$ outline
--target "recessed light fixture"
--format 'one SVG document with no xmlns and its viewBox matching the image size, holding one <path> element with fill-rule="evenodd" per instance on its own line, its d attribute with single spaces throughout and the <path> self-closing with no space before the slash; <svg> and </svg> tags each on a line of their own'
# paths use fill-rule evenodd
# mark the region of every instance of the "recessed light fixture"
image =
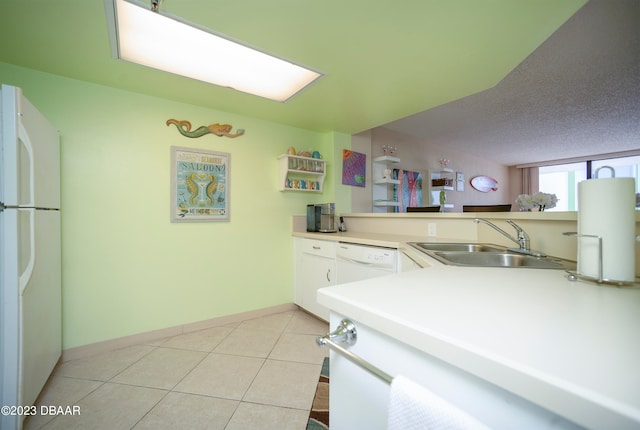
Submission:
<svg viewBox="0 0 640 430">
<path fill-rule="evenodd" d="M 277 101 L 284 102 L 322 76 L 323 74 L 265 53 L 233 40 L 227 36 L 215 33 L 211 30 L 161 11 L 157 7 L 157 0 L 152 7 L 137 0 L 105 0 L 112 54 L 116 58 L 198 80 L 248 93 Z"/>
</svg>

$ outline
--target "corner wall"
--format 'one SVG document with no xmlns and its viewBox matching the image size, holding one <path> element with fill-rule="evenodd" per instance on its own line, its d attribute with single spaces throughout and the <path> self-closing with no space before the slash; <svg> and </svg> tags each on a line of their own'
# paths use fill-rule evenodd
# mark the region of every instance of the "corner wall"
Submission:
<svg viewBox="0 0 640 430">
<path fill-rule="evenodd" d="M 334 147 L 349 138 L 335 133 L 319 133 L 239 115 L 137 94 L 0 63 L 0 82 L 22 87 L 25 95 L 60 130 L 62 174 L 63 349 L 293 302 L 293 262 L 291 238 L 291 215 L 304 215 L 306 204 L 336 200 L 336 173 L 341 167 Z M 170 201 L 170 147 L 175 145 L 230 153 L 230 223 L 171 223 L 169 215 Z M 326 189 L 323 194 L 277 191 L 278 155 L 285 153 L 289 146 L 317 149 L 329 162 Z M 232 139 L 209 135 L 195 139 L 186 138 L 164 123 L 170 118 L 190 120 L 194 127 L 216 123 L 227 124 L 247 130 L 244 136 Z"/>
</svg>

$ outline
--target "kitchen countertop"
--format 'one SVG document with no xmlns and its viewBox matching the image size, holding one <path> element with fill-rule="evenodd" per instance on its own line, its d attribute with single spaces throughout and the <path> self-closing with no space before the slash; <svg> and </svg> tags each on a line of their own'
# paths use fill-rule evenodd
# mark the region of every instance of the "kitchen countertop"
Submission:
<svg viewBox="0 0 640 430">
<path fill-rule="evenodd" d="M 434 265 L 440 266 L 443 264 L 427 256 L 406 243 L 411 242 L 460 242 L 459 239 L 438 238 L 426 236 L 389 234 L 385 233 L 347 232 L 328 233 L 306 232 L 293 232 L 293 236 L 311 239 L 332 241 L 398 249 L 403 252 L 422 267 L 430 267 Z"/>
<path fill-rule="evenodd" d="M 401 248 L 407 242 L 425 240 L 436 241 L 436 239 L 425 236 L 410 236 L 394 234 L 355 232 L 348 232 L 325 233 L 309 232 L 294 232 L 293 236 L 313 239 L 353 243 L 376 246 L 395 248 Z"/>
<path fill-rule="evenodd" d="M 640 417 L 640 288 L 597 285 L 586 281 L 569 281 L 563 271 L 538 269 L 474 268 L 443 265 L 418 252 L 424 258 L 425 268 L 380 278 L 319 289 L 318 302 L 332 310 L 493 383 L 581 425 L 594 428 L 639 428 Z M 347 233 L 324 239 L 405 248 L 405 240 L 423 240 L 389 235 Z M 321 238 L 317 233 L 294 233 L 295 236 Z"/>
</svg>

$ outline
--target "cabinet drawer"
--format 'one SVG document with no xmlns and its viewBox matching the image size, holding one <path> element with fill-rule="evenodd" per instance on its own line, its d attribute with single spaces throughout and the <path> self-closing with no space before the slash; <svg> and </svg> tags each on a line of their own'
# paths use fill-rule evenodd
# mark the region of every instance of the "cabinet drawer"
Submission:
<svg viewBox="0 0 640 430">
<path fill-rule="evenodd" d="M 298 244 L 300 251 L 305 253 L 324 257 L 329 258 L 335 258 L 336 254 L 336 242 L 332 241 L 328 241 L 311 239 L 300 239 Z"/>
</svg>

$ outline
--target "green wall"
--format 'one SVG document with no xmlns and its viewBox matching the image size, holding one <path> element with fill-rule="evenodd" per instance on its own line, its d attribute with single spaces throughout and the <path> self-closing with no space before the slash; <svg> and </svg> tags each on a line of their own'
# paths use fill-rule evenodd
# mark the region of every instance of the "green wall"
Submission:
<svg viewBox="0 0 640 430">
<path fill-rule="evenodd" d="M 350 137 L 332 132 L 320 133 L 244 116 L 132 93 L 0 63 L 0 82 L 22 87 L 25 94 L 60 131 L 62 176 L 63 345 L 65 349 L 134 334 L 292 302 L 293 298 L 293 264 L 290 215 L 304 215 L 306 203 L 336 201 L 340 212 L 350 211 L 350 191 L 340 184 L 339 174 L 341 149 L 350 147 Z M 169 215 L 170 199 L 170 149 L 172 145 L 231 153 L 230 188 L 230 223 L 171 223 Z M 301 149 L 316 149 L 330 162 L 324 194 L 281 192 L 277 189 L 278 166 L 277 157 L 291 146 Z M 231 139 L 209 135 L 196 139 L 185 138 L 164 123 L 169 118 L 190 120 L 194 127 L 216 123 L 227 123 L 247 131 L 243 137 Z"/>
</svg>

